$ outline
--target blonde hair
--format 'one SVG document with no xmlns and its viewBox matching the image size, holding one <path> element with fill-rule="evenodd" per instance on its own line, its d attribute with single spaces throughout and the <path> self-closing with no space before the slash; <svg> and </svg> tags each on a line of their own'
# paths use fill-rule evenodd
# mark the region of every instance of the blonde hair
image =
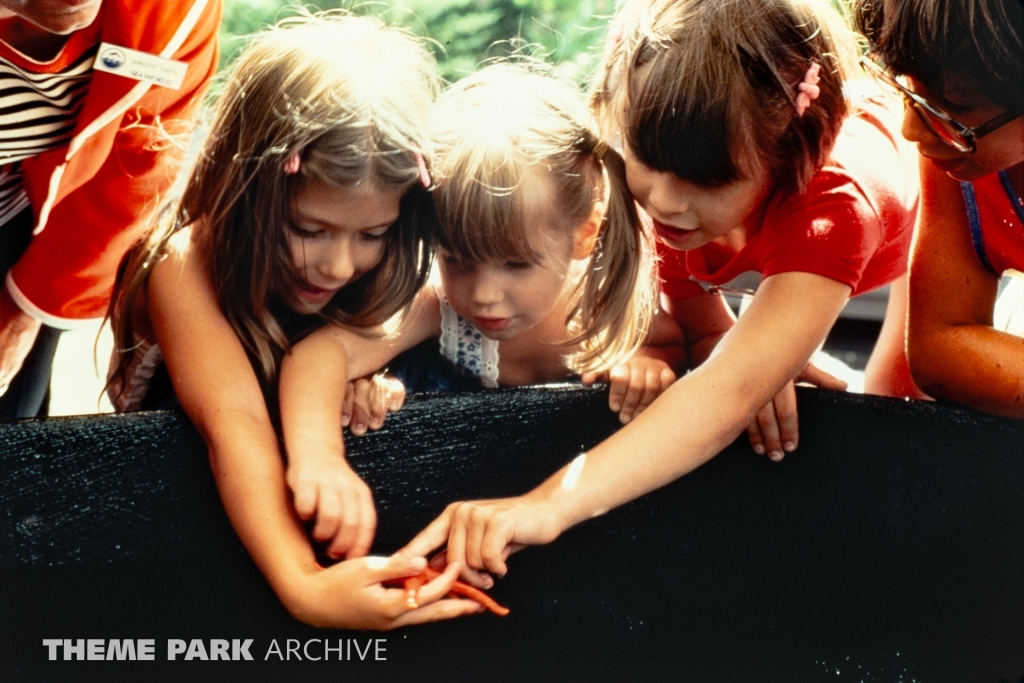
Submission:
<svg viewBox="0 0 1024 683">
<path fill-rule="evenodd" d="M 800 191 L 828 158 L 848 109 L 842 82 L 856 66 L 857 44 L 843 17 L 825 0 L 632 0 L 612 22 L 612 43 L 592 92 L 591 103 L 605 130 L 620 130 L 626 144 L 643 164 L 706 187 L 718 187 L 748 177 L 751 163 L 761 163 L 778 188 Z M 811 65 L 820 64 L 820 96 L 798 117 L 796 107 L 798 87 Z"/>
<path fill-rule="evenodd" d="M 192 242 L 210 275 L 220 306 L 249 355 L 266 392 L 274 383 L 279 363 L 290 344 L 281 322 L 293 315 L 280 295 L 298 284 L 288 247 L 293 196 L 302 182 L 315 181 L 346 189 L 369 183 L 385 188 L 407 187 L 398 220 L 387 233 L 381 263 L 358 280 L 344 287 L 319 314 L 319 320 L 366 327 L 384 322 L 409 303 L 429 274 L 434 216 L 430 195 L 419 183 L 418 156 L 429 152 L 426 123 L 439 83 L 432 54 L 409 32 L 385 25 L 380 19 L 334 11 L 291 18 L 254 36 L 228 72 L 209 131 L 183 195 L 171 219 L 163 221 L 128 255 L 111 311 L 117 347 L 124 353 L 116 375 L 122 379 L 134 346 L 132 311 L 152 264 L 160 258 L 169 235 L 182 226 L 193 225 Z M 287 174 L 284 166 L 298 154 L 299 172 Z"/>
<path fill-rule="evenodd" d="M 580 297 L 565 323 L 574 336 L 566 345 L 581 344 L 583 350 L 569 357 L 570 367 L 577 371 L 609 367 L 632 354 L 643 342 L 656 304 L 652 251 L 627 188 L 622 158 L 598 137 L 575 86 L 554 78 L 547 67 L 530 59 L 490 65 L 450 87 L 437 101 L 430 128 L 435 149 L 435 202 L 439 219 L 438 246 L 464 262 L 513 261 L 536 263 L 540 260 L 532 239 L 524 179 L 538 171 L 553 182 L 558 204 L 546 208 L 558 229 L 570 237 L 593 213 L 597 201 L 606 200 L 607 209 L 589 265 L 576 286 Z"/>
</svg>

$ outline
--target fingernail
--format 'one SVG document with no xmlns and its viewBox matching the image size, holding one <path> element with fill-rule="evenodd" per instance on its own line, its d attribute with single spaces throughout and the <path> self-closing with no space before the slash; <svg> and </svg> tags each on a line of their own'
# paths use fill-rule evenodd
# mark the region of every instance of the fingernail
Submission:
<svg viewBox="0 0 1024 683">
<path fill-rule="evenodd" d="M 754 450 L 757 454 L 763 455 L 766 451 L 764 446 L 761 444 L 757 444 L 753 446 Z"/>
<path fill-rule="evenodd" d="M 792 452 L 795 450 L 796 446 L 793 442 L 789 441 L 784 444 L 784 450 L 787 452 Z"/>
<path fill-rule="evenodd" d="M 781 451 L 776 450 L 771 452 L 770 456 L 769 456 L 771 460 L 777 462 L 782 460 L 785 454 Z"/>
<path fill-rule="evenodd" d="M 618 411 L 621 410 L 621 406 L 622 407 L 620 403 L 612 403 L 610 408 L 614 411 Z"/>
</svg>

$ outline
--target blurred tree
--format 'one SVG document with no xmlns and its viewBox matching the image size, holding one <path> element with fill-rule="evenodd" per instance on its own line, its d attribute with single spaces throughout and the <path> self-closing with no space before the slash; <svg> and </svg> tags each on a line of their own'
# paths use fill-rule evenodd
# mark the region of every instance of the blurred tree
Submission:
<svg viewBox="0 0 1024 683">
<path fill-rule="evenodd" d="M 473 71 L 483 59 L 510 54 L 514 38 L 525 42 L 533 54 L 546 57 L 566 76 L 581 82 L 586 80 L 599 57 L 606 22 L 614 10 L 615 0 L 393 0 L 389 2 L 352 3 L 341 0 L 318 0 L 302 5 L 311 11 L 348 6 L 357 12 L 381 15 L 392 23 L 406 26 L 418 34 L 435 41 L 438 60 L 444 77 L 453 80 Z M 222 27 L 223 51 L 222 66 L 234 57 L 244 44 L 239 38 L 296 12 L 294 0 L 226 0 Z"/>
</svg>

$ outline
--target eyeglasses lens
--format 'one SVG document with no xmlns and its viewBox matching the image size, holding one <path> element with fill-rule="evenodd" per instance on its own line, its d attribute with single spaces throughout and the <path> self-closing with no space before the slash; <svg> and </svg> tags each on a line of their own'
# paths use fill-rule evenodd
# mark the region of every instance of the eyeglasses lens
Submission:
<svg viewBox="0 0 1024 683">
<path fill-rule="evenodd" d="M 930 130 L 935 134 L 945 143 L 961 151 L 970 151 L 971 145 L 955 127 L 948 121 L 936 115 L 926 107 L 906 97 L 908 104 L 912 106 L 917 114 Z"/>
</svg>

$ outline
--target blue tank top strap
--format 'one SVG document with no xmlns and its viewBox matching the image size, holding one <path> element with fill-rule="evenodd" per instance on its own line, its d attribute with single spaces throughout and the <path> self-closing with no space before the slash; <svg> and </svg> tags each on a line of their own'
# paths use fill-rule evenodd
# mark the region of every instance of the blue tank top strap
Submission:
<svg viewBox="0 0 1024 683">
<path fill-rule="evenodd" d="M 998 173 L 1001 183 L 1019 220 L 1024 224 L 1024 208 L 1020 199 L 1012 186 L 1008 173 L 1004 170 Z"/>
<path fill-rule="evenodd" d="M 979 259 L 990 271 L 995 272 L 985 252 L 980 221 L 980 217 L 973 185 L 969 182 L 961 181 L 960 185 L 964 200 L 971 233 L 972 243 Z"/>
</svg>

